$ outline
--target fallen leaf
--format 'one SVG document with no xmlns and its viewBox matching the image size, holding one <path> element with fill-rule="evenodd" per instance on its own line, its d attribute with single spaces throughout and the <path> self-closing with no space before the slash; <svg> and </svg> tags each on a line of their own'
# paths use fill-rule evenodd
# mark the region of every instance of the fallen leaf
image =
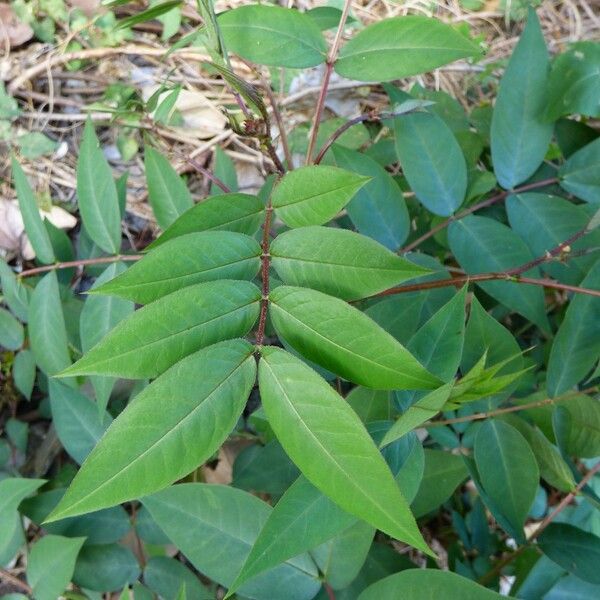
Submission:
<svg viewBox="0 0 600 600">
<path fill-rule="evenodd" d="M 11 48 L 19 46 L 30 40 L 34 33 L 32 28 L 26 23 L 20 21 L 9 4 L 2 3 L 0 6 L 0 40 L 8 39 Z"/>
</svg>

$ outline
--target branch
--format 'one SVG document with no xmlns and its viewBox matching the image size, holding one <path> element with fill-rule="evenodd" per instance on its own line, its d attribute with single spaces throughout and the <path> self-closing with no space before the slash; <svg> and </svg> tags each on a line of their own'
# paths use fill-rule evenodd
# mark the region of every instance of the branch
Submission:
<svg viewBox="0 0 600 600">
<path fill-rule="evenodd" d="M 224 182 L 212 172 L 204 167 L 200 164 L 194 159 L 186 156 L 186 161 L 197 171 L 212 182 L 222 190 L 226 193 L 231 193 L 231 190 L 228 185 Z"/>
<path fill-rule="evenodd" d="M 306 157 L 306 165 L 311 164 L 321 119 L 324 110 L 327 93 L 331 76 L 341 41 L 343 32 L 350 10 L 351 0 L 345 0 L 342 12 L 334 40 L 326 61 L 325 71 L 316 107 L 314 119 Z"/>
<path fill-rule="evenodd" d="M 462 211 L 452 216 L 435 226 L 399 251 L 401 253 L 406 253 L 413 250 L 422 243 L 447 227 L 453 222 L 461 219 L 483 208 L 485 208 L 503 200 L 510 195 L 537 189 L 559 182 L 559 178 L 549 178 L 509 190 L 505 190 Z"/>
<path fill-rule="evenodd" d="M 23 592 L 29 595 L 33 594 L 33 590 L 28 584 L 17 577 L 13 575 L 9 571 L 5 569 L 0 567 L 0 577 L 13 586 L 19 589 Z"/>
<path fill-rule="evenodd" d="M 54 263 L 50 265 L 46 265 L 26 270 L 16 275 L 20 278 L 24 278 L 33 276 L 50 271 L 60 270 L 85 266 L 111 263 L 121 261 L 127 262 L 140 260 L 145 255 L 113 255 L 111 256 L 101 257 L 71 261 Z"/>
<path fill-rule="evenodd" d="M 600 297 L 600 290 L 598 290 L 565 284 L 546 278 L 535 278 L 525 277 L 518 275 L 512 275 L 508 272 L 503 272 L 499 273 L 488 273 L 473 275 L 469 275 L 447 279 L 395 287 L 370 297 L 379 297 L 404 293 L 434 289 L 452 286 L 461 286 L 465 284 L 497 280 L 503 280 L 509 282 L 540 286 L 546 288 L 554 289 Z"/>
<path fill-rule="evenodd" d="M 433 421 L 422 425 L 423 428 L 433 428 L 448 425 L 486 419 L 492 417 L 513 412 L 517 412 L 540 407 L 560 401 L 576 397 L 580 395 L 597 391 L 597 385 L 589 388 L 575 392 L 571 392 L 555 398 L 548 398 L 526 404 L 513 406 L 502 408 L 487 412 L 482 412 L 455 418 Z"/>
</svg>

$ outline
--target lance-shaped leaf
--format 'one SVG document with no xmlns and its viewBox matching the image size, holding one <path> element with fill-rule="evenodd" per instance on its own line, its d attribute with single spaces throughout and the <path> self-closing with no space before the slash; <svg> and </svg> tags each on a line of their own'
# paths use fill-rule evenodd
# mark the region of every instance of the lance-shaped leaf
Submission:
<svg viewBox="0 0 600 600">
<path fill-rule="evenodd" d="M 520 433 L 508 424 L 497 420 L 488 420 L 480 428 L 475 439 L 474 456 L 481 483 L 486 493 L 501 509 L 503 515 L 516 530 L 522 531 L 524 523 L 534 501 L 539 481 L 539 471 L 536 459 L 526 441 Z"/>
<path fill-rule="evenodd" d="M 263 349 L 259 370 L 259 384 L 263 405 L 270 424 L 285 450 L 309 481 L 332 499 L 342 508 L 396 538 L 412 545 L 426 553 L 432 554 L 421 535 L 407 503 L 395 481 L 394 477 L 359 418 L 346 403 L 320 376 L 301 361 L 283 350 L 272 347 Z"/>
<path fill-rule="evenodd" d="M 546 102 L 549 64 L 548 52 L 535 11 L 530 9 L 526 27 L 511 57 L 501 82 L 493 114 L 491 126 L 491 142 L 492 160 L 496 177 L 500 184 L 506 189 L 510 189 L 529 178 L 541 164 L 548 148 L 553 132 L 553 124 L 544 120 L 543 115 Z"/>
<path fill-rule="evenodd" d="M 32 589 L 36 600 L 54 600 L 62 596 L 73 575 L 77 556 L 85 540 L 83 537 L 72 538 L 53 535 L 46 535 L 34 544 L 28 556 L 27 571 L 27 580 Z"/>
<path fill-rule="evenodd" d="M 118 253 L 120 248 L 121 232 L 121 219 L 117 191 L 111 170 L 101 149 L 91 120 L 89 118 L 85 126 L 77 164 L 77 189 L 78 203 L 83 223 L 87 232 L 92 240 L 101 248 L 108 253 Z"/>
<path fill-rule="evenodd" d="M 234 581 L 262 527 L 271 513 L 271 507 L 257 497 L 236 488 L 219 485 L 195 484 L 179 484 L 142 500 L 155 521 L 177 547 L 200 572 L 221 585 L 228 586 Z M 290 600 L 312 600 L 321 586 L 317 578 L 317 568 L 306 554 L 286 562 L 252 579 L 240 588 L 241 597 L 257 600 L 271 600 L 278 597 L 284 597 Z"/>
<path fill-rule="evenodd" d="M 185 183 L 173 168 L 166 158 L 149 145 L 145 149 L 145 171 L 148 188 L 148 197 L 159 226 L 164 229 L 170 226 L 176 219 L 193 206 L 193 200 Z"/>
<path fill-rule="evenodd" d="M 61 303 L 58 282 L 55 272 L 50 272 L 38 283 L 32 295 L 29 308 L 29 334 L 31 346 L 37 364 L 42 371 L 48 375 L 54 375 L 71 364 L 65 322 Z"/>
<path fill-rule="evenodd" d="M 243 340 L 231 340 L 205 348 L 179 362 L 139 393 L 111 425 L 104 436 L 85 461 L 66 493 L 46 521 L 52 521 L 101 509 L 157 491 L 186 475 L 212 455 L 228 436 L 240 416 L 255 380 L 256 363 L 252 355 L 253 347 Z"/>
<path fill-rule="evenodd" d="M 228 50 L 258 64 L 294 68 L 313 67 L 324 62 L 326 51 L 326 44 L 319 29 L 310 17 L 298 11 L 281 7 L 254 4 L 249 6 L 242 6 L 219 15 L 218 23 Z"/>
<path fill-rule="evenodd" d="M 584 378 L 593 367 L 600 355 L 600 298 L 581 294 L 573 298 L 568 307 L 563 321 L 555 338 L 551 349 L 547 375 L 548 381 L 548 391 L 552 397 L 562 394 L 570 389 Z M 584 287 L 600 290 L 600 260 L 598 260 L 580 285 Z"/>
<path fill-rule="evenodd" d="M 426 72 L 459 59 L 480 55 L 479 47 L 456 30 L 436 19 L 411 15 L 387 19 L 369 26 L 356 35 L 343 47 L 335 64 L 335 71 L 346 78 L 364 81 L 389 81 Z"/>
<path fill-rule="evenodd" d="M 354 300 L 373 295 L 409 279 L 425 275 L 431 271 L 398 256 L 377 242 L 365 236 L 343 229 L 314 226 L 290 230 L 278 236 L 270 246 L 271 262 L 280 278 L 286 284 L 313 288 L 346 300 Z"/>
<path fill-rule="evenodd" d="M 585 201 L 597 204 L 600 196 L 600 138 L 584 146 L 568 158 L 559 170 L 560 184 L 564 189 Z"/>
<path fill-rule="evenodd" d="M 488 272 L 502 272 L 526 263 L 534 258 L 526 244 L 511 229 L 499 222 L 487 217 L 469 216 L 451 224 L 448 233 L 448 239 L 450 247 L 460 264 L 469 275 Z M 521 314 L 548 332 L 549 326 L 546 314 L 543 289 L 538 286 L 527 285 L 506 281 L 491 281 L 479 284 L 484 291 L 512 310 Z M 534 268 L 523 274 L 539 278 L 539 270 Z"/>
<path fill-rule="evenodd" d="M 120 275 L 101 286 L 93 289 L 90 293 L 96 293 L 120 296 L 142 304 L 148 303 L 190 285 L 220 279 L 253 279 L 260 267 L 261 248 L 257 241 L 244 234 L 224 231 L 208 231 L 184 235 L 168 242 L 151 251 L 142 259 Z"/>
<path fill-rule="evenodd" d="M 449 216 L 463 203 L 467 188 L 467 169 L 464 155 L 452 131 L 440 117 L 431 112 L 414 112 L 397 117 L 394 121 L 395 139 L 395 147 L 405 176 L 416 196 L 429 210 L 438 215 Z"/>
<path fill-rule="evenodd" d="M 106 430 L 112 419 L 104 408 L 100 411 L 93 401 L 79 392 L 67 386 L 55 379 L 51 379 L 49 383 L 50 403 L 54 425 L 59 439 L 67 452 L 77 463 L 81 464 L 98 442 Z"/>
<path fill-rule="evenodd" d="M 225 339 L 243 336 L 249 331 L 258 317 L 261 294 L 259 289 L 251 282 L 223 280 L 198 284 L 183 289 L 158 300 L 137 311 L 117 325 L 104 339 L 60 376 L 68 376 L 96 374 L 133 378 L 155 377 L 182 358 L 204 347 Z"/>
<path fill-rule="evenodd" d="M 339 506 L 310 483 L 304 476 L 300 476 L 288 489 L 274 507 L 255 542 L 252 549 L 235 581 L 227 591 L 229 596 L 249 579 L 323 543 L 343 531 L 356 522 L 356 517 L 342 510 Z"/>
<path fill-rule="evenodd" d="M 263 201 L 256 196 L 238 193 L 230 193 L 209 198 L 194 206 L 181 215 L 176 221 L 163 232 L 161 236 L 147 248 L 152 249 L 170 240 L 189 233 L 213 230 L 225 230 L 245 233 L 251 236 L 255 234 L 258 230 L 262 221 L 265 207 Z"/>
<path fill-rule="evenodd" d="M 330 161 L 337 166 L 372 178 L 365 186 L 361 188 L 348 204 L 346 208 L 349 217 L 359 232 L 376 240 L 391 250 L 397 250 L 407 238 L 410 230 L 410 218 L 402 192 L 395 180 L 379 163 L 367 155 L 349 149 L 335 143 L 326 157 Z"/>
<path fill-rule="evenodd" d="M 362 312 L 342 301 L 317 291 L 295 287 L 281 286 L 270 292 L 270 315 L 277 333 L 296 350 L 311 360 L 353 382 L 376 389 L 433 389 L 440 384 L 439 380 L 425 369 L 406 348 Z"/>
<path fill-rule="evenodd" d="M 19 204 L 21 214 L 27 235 L 39 261 L 48 264 L 55 262 L 55 256 L 49 236 L 43 223 L 35 197 L 27 179 L 20 165 L 13 156 L 11 161 L 14 184 Z"/>
<path fill-rule="evenodd" d="M 358 600 L 396 600 L 400 598 L 404 600 L 423 600 L 424 594 L 437 600 L 503 600 L 503 596 L 478 584 L 471 580 L 451 572 L 431 569 L 408 569 L 380 580 L 370 586 L 360 594 Z"/>
<path fill-rule="evenodd" d="M 600 573 L 597 568 L 600 561 L 600 537 L 567 523 L 551 523 L 544 531 L 539 538 L 538 546 L 546 556 L 572 574 L 585 581 L 600 585 Z"/>
<path fill-rule="evenodd" d="M 278 216 L 290 227 L 302 227 L 312 225 L 320 225 L 332 219 L 371 178 L 363 176 L 335 167 L 319 165 L 303 167 L 287 173 L 276 186 L 272 196 L 272 203 Z"/>
<path fill-rule="evenodd" d="M 84 353 L 101 341 L 103 337 L 121 321 L 133 313 L 135 304 L 127 300 L 111 297 L 92 296 L 87 298 L 81 311 L 80 322 L 80 328 L 81 348 Z M 96 395 L 96 401 L 99 413 L 102 418 L 110 397 L 114 383 L 113 377 L 92 376 L 90 379 Z M 103 273 L 96 280 L 90 292 L 99 287 L 117 275 L 125 271 L 126 267 L 123 263 L 113 263 L 107 267 Z"/>
<path fill-rule="evenodd" d="M 387 432 L 379 446 L 385 446 L 393 442 L 427 421 L 431 419 L 438 414 L 448 399 L 454 383 L 452 382 L 429 393 L 407 409 Z"/>
</svg>

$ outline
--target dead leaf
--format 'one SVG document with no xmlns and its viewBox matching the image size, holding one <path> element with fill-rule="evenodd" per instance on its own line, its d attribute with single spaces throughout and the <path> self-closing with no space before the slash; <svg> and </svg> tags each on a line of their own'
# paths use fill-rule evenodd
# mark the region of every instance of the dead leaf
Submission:
<svg viewBox="0 0 600 600">
<path fill-rule="evenodd" d="M 21 22 L 17 17 L 12 8 L 9 4 L 0 3 L 0 41 L 3 45 L 5 39 L 8 39 L 10 47 L 13 48 L 21 45 L 28 41 L 32 38 L 34 33 L 31 27 L 26 23 Z"/>
<path fill-rule="evenodd" d="M 98 10 L 101 4 L 101 0 L 67 0 L 67 5 L 81 10 L 86 16 L 91 17 L 98 12 Z"/>
</svg>

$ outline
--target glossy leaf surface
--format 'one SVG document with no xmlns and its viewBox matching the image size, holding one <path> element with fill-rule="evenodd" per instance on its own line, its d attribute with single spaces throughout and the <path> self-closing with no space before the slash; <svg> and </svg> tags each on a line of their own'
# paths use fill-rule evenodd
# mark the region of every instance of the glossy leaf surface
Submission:
<svg viewBox="0 0 600 600">
<path fill-rule="evenodd" d="M 311 360 L 351 381 L 375 389 L 433 389 L 439 381 L 431 374 L 397 341 L 363 313 L 340 300 L 313 290 L 283 286 L 270 293 L 270 313 L 275 329 L 293 347 Z"/>
<path fill-rule="evenodd" d="M 353 37 L 342 49 L 335 65 L 336 72 L 347 78 L 365 81 L 388 81 L 426 72 L 459 59 L 479 55 L 479 49 L 474 43 L 451 27 L 437 20 L 419 16 L 411 15 L 387 19 L 371 25 Z"/>
<path fill-rule="evenodd" d="M 163 488 L 184 476 L 207 459 L 219 448 L 234 426 L 242 411 L 255 380 L 256 363 L 252 355 L 253 346 L 241 340 L 232 340 L 211 346 L 183 359 L 142 391 L 111 425 L 100 442 L 84 463 L 64 497 L 48 519 L 54 520 L 111 506 L 151 493 Z M 164 410 L 165 399 L 172 400 L 168 411 Z"/>
<path fill-rule="evenodd" d="M 98 344 L 68 370 L 60 375 L 67 376 L 86 374 L 110 375 L 133 378 L 155 377 L 181 359 L 197 350 L 219 341 L 244 335 L 249 331 L 258 317 L 260 292 L 251 282 L 222 280 L 190 286 L 156 301 L 137 311 L 120 323 Z"/>
<path fill-rule="evenodd" d="M 429 271 L 394 254 L 384 247 L 369 238 L 347 230 L 313 226 L 290 230 L 279 235 L 270 247 L 271 262 L 277 273 L 285 284 L 312 288 L 346 300 L 354 300 L 373 295 L 409 279 L 424 275 Z"/>
<path fill-rule="evenodd" d="M 370 179 L 336 167 L 320 166 L 307 166 L 287 173 L 278 184 L 273 192 L 272 203 L 277 215 L 290 227 L 302 227 L 312 225 L 320 225 L 332 219 Z"/>
<path fill-rule="evenodd" d="M 264 408 L 273 429 L 286 451 L 310 482 L 326 494 L 344 509 L 391 535 L 424 551 L 430 553 L 391 472 L 358 417 L 338 394 L 317 374 L 298 359 L 282 350 L 268 347 L 263 350 L 259 371 L 259 385 Z M 291 421 L 295 427 L 288 427 Z"/>
<path fill-rule="evenodd" d="M 256 275 L 259 269 L 261 248 L 257 241 L 244 234 L 224 231 L 208 231 L 188 234 L 178 237 L 152 250 L 141 260 L 113 279 L 94 289 L 94 293 L 114 295 L 129 299 L 141 304 L 146 304 L 190 285 L 219 279 L 250 280 Z"/>
</svg>

